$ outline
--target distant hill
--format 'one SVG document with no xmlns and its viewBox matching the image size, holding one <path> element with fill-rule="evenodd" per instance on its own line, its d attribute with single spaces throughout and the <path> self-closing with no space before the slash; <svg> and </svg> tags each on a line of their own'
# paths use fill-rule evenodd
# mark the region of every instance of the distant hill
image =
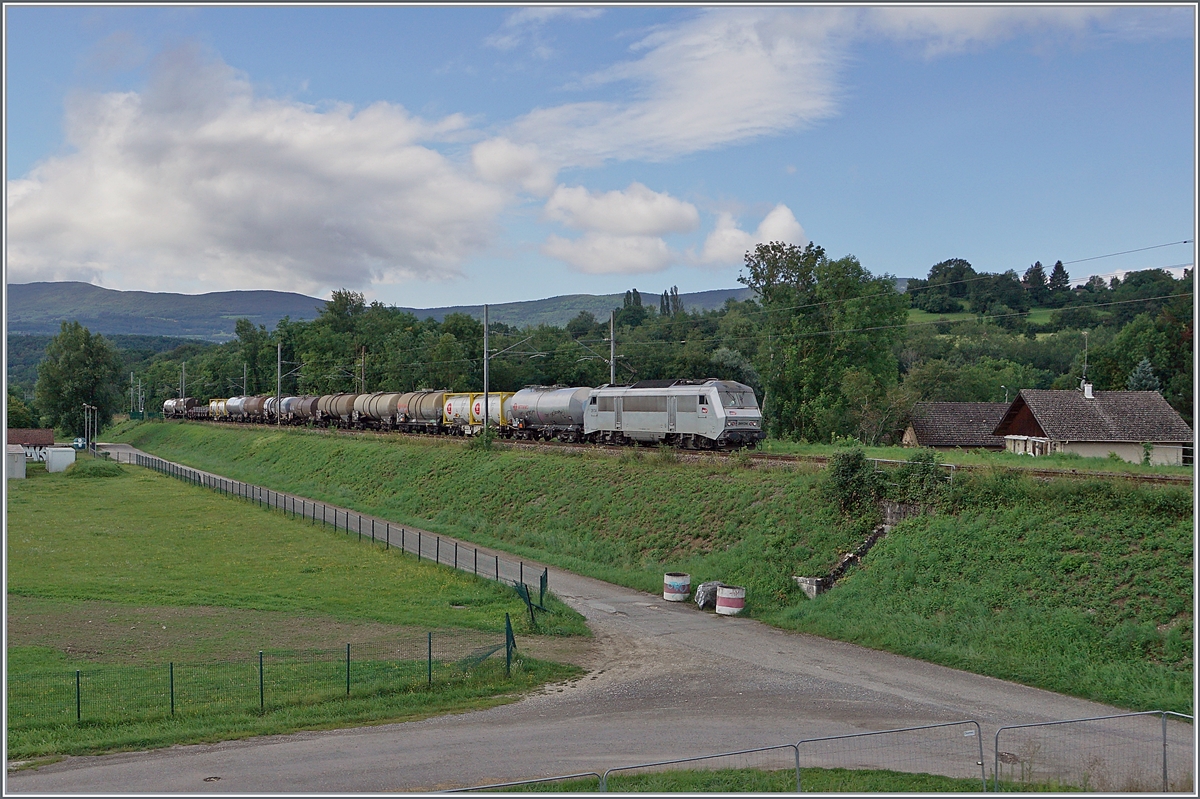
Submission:
<svg viewBox="0 0 1200 799">
<path fill-rule="evenodd" d="M 236 319 L 244 317 L 272 329 L 284 315 L 296 320 L 315 318 L 325 301 L 295 293 L 272 291 L 232 291 L 193 295 L 136 291 L 115 291 L 80 282 L 38 282 L 8 285 L 7 325 L 9 333 L 38 334 L 57 334 L 62 320 L 76 320 L 92 331 L 108 335 L 116 334 L 185 337 L 222 341 L 233 338 Z"/>
<path fill-rule="evenodd" d="M 315 319 L 326 300 L 295 293 L 262 290 L 218 292 L 198 295 L 111 290 L 80 282 L 42 282 L 8 285 L 7 325 L 9 334 L 56 335 L 62 320 L 76 320 L 94 332 L 105 334 L 185 337 L 221 342 L 233 338 L 236 319 L 244 317 L 271 330 L 285 316 L 295 320 Z M 622 306 L 623 295 L 591 295 L 579 294 L 529 301 L 489 305 L 489 319 L 519 328 L 541 324 L 562 326 L 585 309 L 603 321 L 611 309 Z M 728 298 L 745 299 L 753 295 L 747 288 L 680 294 L 681 300 L 687 310 L 719 309 Z M 401 308 L 423 319 L 431 317 L 440 322 L 448 313 L 465 313 L 482 320 L 483 305 L 469 305 L 427 309 Z M 642 296 L 645 304 L 657 307 L 658 295 L 649 293 Z"/>
</svg>

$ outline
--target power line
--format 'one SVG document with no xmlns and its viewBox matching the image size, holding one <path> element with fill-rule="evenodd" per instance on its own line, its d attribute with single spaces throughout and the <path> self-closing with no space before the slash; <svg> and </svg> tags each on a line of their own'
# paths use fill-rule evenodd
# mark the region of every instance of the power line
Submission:
<svg viewBox="0 0 1200 799">
<path fill-rule="evenodd" d="M 1150 250 L 1171 246 L 1194 243 L 1194 240 L 1185 240 L 1178 242 L 1174 242 L 1146 247 L 1120 252 L 1063 262 L 1064 265 L 1089 261 Z"/>
</svg>

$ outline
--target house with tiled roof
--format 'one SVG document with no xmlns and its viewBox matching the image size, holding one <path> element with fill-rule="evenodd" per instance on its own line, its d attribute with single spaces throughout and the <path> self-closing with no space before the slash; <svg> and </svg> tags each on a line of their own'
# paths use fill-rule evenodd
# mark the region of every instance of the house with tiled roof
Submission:
<svg viewBox="0 0 1200 799">
<path fill-rule="evenodd" d="M 903 435 L 903 445 L 913 447 L 926 447 L 938 450 L 969 449 L 1001 450 L 1005 448 L 1005 438 L 994 435 L 993 431 L 1009 407 L 1009 403 L 963 402 L 921 402 L 914 407 L 911 421 Z"/>
<path fill-rule="evenodd" d="M 1111 452 L 1128 462 L 1141 463 L 1148 452 L 1150 464 L 1191 464 L 1193 457 L 1193 431 L 1157 391 L 1094 391 L 1091 384 L 1084 383 L 1083 390 L 1021 390 L 992 432 L 1003 437 L 1008 451 L 1020 454 L 1039 455 L 1055 453 L 1074 453 L 1086 457 L 1107 457 Z"/>
</svg>

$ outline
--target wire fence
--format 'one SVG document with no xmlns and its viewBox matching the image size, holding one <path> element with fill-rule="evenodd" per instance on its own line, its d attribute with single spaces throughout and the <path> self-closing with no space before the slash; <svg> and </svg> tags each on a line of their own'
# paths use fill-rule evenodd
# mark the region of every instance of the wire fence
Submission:
<svg viewBox="0 0 1200 799">
<path fill-rule="evenodd" d="M 1000 727 L 995 736 L 993 758 L 993 784 L 998 788 L 1006 783 L 1012 786 L 1070 787 L 1089 792 L 1192 792 L 1194 787 L 1193 763 L 1195 754 L 1193 728 L 1167 724 L 1171 717 L 1192 719 L 1188 716 L 1167 711 L 1151 711 L 1090 718 Z"/>
<path fill-rule="evenodd" d="M 603 770 L 453 789 L 444 793 L 502 790 L 595 778 L 599 793 L 626 786 L 610 783 L 610 778 L 659 774 L 682 769 L 695 771 L 749 769 L 764 772 L 792 772 L 796 793 L 805 791 L 804 773 L 813 778 L 815 770 L 882 771 L 953 777 L 972 781 L 978 791 L 1056 790 L 1170 792 L 1194 793 L 1194 738 L 1191 724 L 1168 724 L 1170 717 L 1191 722 L 1193 717 L 1168 711 L 1149 712 L 1001 727 L 997 730 L 992 780 L 987 773 L 980 724 L 974 720 L 805 739 L 795 743 L 614 767 Z M 1023 749 L 1025 759 L 1013 760 L 1000 748 L 1002 739 L 1006 747 Z"/>
<path fill-rule="evenodd" d="M 548 586 L 548 568 L 502 558 L 497 554 L 447 538 L 333 505 L 227 478 L 148 455 L 113 452 L 114 460 L 139 466 L 261 506 L 278 510 L 296 519 L 343 531 L 361 541 L 415 555 L 420 560 L 425 560 L 516 587 L 527 605 L 543 606 Z M 537 601 L 532 600 L 536 589 Z"/>
<path fill-rule="evenodd" d="M 122 723 L 166 720 L 172 717 L 256 713 L 347 698 L 366 698 L 419 690 L 438 691 L 484 676 L 510 675 L 516 643 L 507 619 L 503 633 L 430 631 L 375 644 L 346 645 L 335 649 L 289 650 L 264 650 L 229 659 L 195 663 L 165 663 L 154 665 L 93 665 L 74 670 L 9 670 L 7 677 L 8 723 L 10 731 L 52 727 L 66 723 Z M 496 654 L 503 658 L 486 664 Z"/>
</svg>

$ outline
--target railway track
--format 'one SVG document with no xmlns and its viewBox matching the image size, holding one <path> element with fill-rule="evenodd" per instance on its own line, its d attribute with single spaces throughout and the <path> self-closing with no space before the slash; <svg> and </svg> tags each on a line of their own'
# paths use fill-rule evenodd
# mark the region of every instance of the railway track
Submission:
<svg viewBox="0 0 1200 799">
<path fill-rule="evenodd" d="M 732 451 L 676 450 L 674 454 L 680 462 L 701 462 L 722 460 L 732 457 L 742 458 L 756 465 L 779 468 L 784 468 L 807 464 L 823 467 L 828 463 L 830 456 L 777 454 L 744 450 Z M 1018 467 L 1009 467 L 1038 479 L 1118 479 L 1151 484 L 1191 485 L 1194 477 L 1187 475 L 1153 474 L 1128 472 Z M 496 444 L 507 449 L 544 451 L 549 448 L 565 451 L 579 451 L 616 456 L 633 452 L 644 452 L 647 448 L 632 448 L 618 445 L 570 443 L 555 441 L 529 441 L 514 439 L 498 439 Z M 386 434 L 414 440 L 429 440 L 429 435 L 391 431 L 313 427 L 308 429 L 334 434 Z M 259 423 L 237 423 L 208 421 L 208 424 L 235 429 L 250 427 L 265 429 L 280 429 L 278 425 Z M 953 475 L 959 472 L 969 472 L 993 468 L 989 465 L 959 464 L 943 463 L 943 467 Z M 868 458 L 882 468 L 890 468 L 902 465 L 906 461 Z"/>
</svg>

